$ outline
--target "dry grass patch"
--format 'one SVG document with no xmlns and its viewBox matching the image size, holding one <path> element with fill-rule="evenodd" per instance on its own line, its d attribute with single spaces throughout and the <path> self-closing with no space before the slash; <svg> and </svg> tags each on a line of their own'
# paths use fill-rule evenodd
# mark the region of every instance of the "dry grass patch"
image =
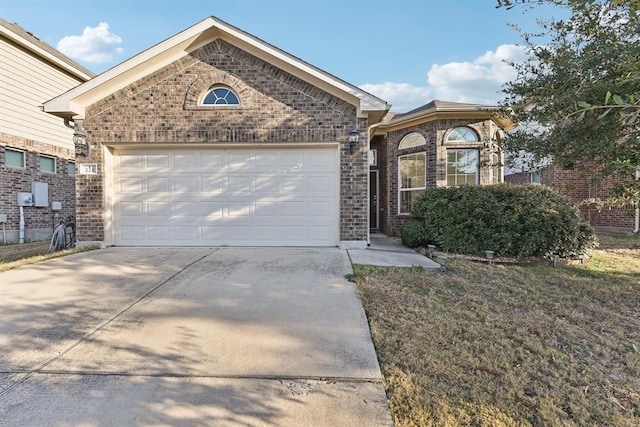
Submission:
<svg viewBox="0 0 640 427">
<path fill-rule="evenodd" d="M 32 264 L 50 259 L 87 251 L 97 249 L 97 246 L 85 245 L 74 248 L 64 250 L 51 253 L 47 253 L 48 249 L 48 242 L 46 250 L 37 250 L 35 255 L 27 254 L 25 256 L 17 258 L 14 256 L 16 252 L 12 252 L 12 257 L 7 256 L 7 259 L 11 259 L 10 261 L 6 261 L 0 257 L 0 273 L 6 271 L 26 265 Z M 39 246 L 33 246 L 37 248 Z M 4 248 L 0 248 L 1 251 Z"/>
<path fill-rule="evenodd" d="M 599 425 L 640 426 L 640 250 L 618 248 L 613 251 L 599 249 L 586 264 L 557 267 L 486 265 L 459 259 L 451 259 L 446 273 L 440 274 L 414 269 L 390 269 L 356 266 L 358 288 L 367 313 L 384 377 L 396 426 L 444 426 Z"/>
</svg>

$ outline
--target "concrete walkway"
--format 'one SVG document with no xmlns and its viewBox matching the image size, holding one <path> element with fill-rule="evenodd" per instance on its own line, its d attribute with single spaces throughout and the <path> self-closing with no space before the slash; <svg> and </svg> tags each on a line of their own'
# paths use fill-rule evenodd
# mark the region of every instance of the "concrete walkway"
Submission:
<svg viewBox="0 0 640 427">
<path fill-rule="evenodd" d="M 381 233 L 372 233 L 370 237 L 370 245 L 368 249 L 360 250 L 348 250 L 352 264 L 362 264 L 379 266 L 398 267 L 407 267 L 420 266 L 425 269 L 434 270 L 438 270 L 442 267 L 437 263 L 411 249 L 404 246 L 399 242 Z"/>
<path fill-rule="evenodd" d="M 352 284 L 343 278 L 352 271 L 347 252 L 336 249 L 172 248 L 111 248 L 58 258 L 0 274 L 0 426 L 69 425 L 106 426 L 141 425 L 288 426 L 392 426 L 379 368 L 363 309 Z"/>
</svg>

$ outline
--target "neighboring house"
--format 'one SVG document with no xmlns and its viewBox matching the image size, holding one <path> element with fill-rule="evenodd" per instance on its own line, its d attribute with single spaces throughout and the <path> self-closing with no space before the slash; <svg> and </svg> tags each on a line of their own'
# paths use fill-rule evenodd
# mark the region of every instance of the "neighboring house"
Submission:
<svg viewBox="0 0 640 427">
<path fill-rule="evenodd" d="M 3 228 L 0 241 L 14 242 L 19 240 L 20 212 L 18 205 L 18 192 L 32 193 L 33 182 L 38 183 L 38 206 L 24 207 L 24 237 L 26 241 L 50 238 L 54 223 L 75 212 L 75 174 L 73 130 L 65 126 L 63 120 L 43 112 L 42 105 L 45 101 L 90 79 L 93 74 L 20 27 L 0 19 L 0 222 Z M 51 202 L 59 202 L 61 210 L 55 212 L 51 208 Z"/>
<path fill-rule="evenodd" d="M 115 245 L 150 246 L 339 246 L 345 248 L 366 248 L 371 228 L 397 234 L 398 225 L 409 216 L 412 201 L 424 188 L 437 185 L 486 184 L 502 181 L 500 156 L 493 144 L 504 124 L 486 107 L 436 101 L 410 113 L 387 119 L 388 103 L 212 16 L 87 82 L 43 104 L 45 111 L 74 122 L 77 132 L 84 132 L 91 147 L 89 157 L 78 159 L 80 173 L 76 176 L 78 241 Z M 483 168 L 483 162 L 490 162 L 494 167 Z"/>
<path fill-rule="evenodd" d="M 593 203 L 585 203 L 585 201 L 595 199 L 603 200 L 609 197 L 610 190 L 618 181 L 614 178 L 608 178 L 597 184 L 590 184 L 588 179 L 580 171 L 563 169 L 554 165 L 550 165 L 537 170 L 511 171 L 505 174 L 505 182 L 516 184 L 527 184 L 531 183 L 545 185 L 553 188 L 576 203 L 587 220 L 592 226 L 607 229 L 615 229 L 626 232 L 631 231 L 638 232 L 635 218 L 637 214 L 634 208 L 601 208 Z"/>
</svg>

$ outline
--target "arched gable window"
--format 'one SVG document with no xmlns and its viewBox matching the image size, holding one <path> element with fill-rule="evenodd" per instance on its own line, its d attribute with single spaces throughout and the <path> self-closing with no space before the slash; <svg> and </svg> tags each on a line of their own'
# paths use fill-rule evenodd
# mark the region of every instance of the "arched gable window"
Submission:
<svg viewBox="0 0 640 427">
<path fill-rule="evenodd" d="M 423 145 L 426 145 L 426 140 L 422 134 L 416 132 L 412 132 L 414 133 L 410 133 L 403 137 L 399 144 L 398 148 L 403 149 L 415 147 Z"/>
<path fill-rule="evenodd" d="M 240 105 L 240 100 L 237 94 L 231 89 L 225 86 L 213 86 L 208 92 L 205 96 L 202 101 L 202 105 Z"/>
<path fill-rule="evenodd" d="M 475 142 L 479 141 L 477 134 L 471 129 L 466 127 L 459 127 L 453 129 L 446 138 L 446 142 Z"/>
</svg>

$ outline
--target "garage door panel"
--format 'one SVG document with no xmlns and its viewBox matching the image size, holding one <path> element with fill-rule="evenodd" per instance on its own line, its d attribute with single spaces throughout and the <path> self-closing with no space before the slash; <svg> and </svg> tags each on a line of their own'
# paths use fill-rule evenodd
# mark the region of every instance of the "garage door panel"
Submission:
<svg viewBox="0 0 640 427">
<path fill-rule="evenodd" d="M 135 151 L 116 152 L 114 156 L 113 201 L 115 244 L 141 246 L 147 245 L 210 246 L 224 245 L 239 246 L 336 246 L 338 238 L 338 182 L 339 174 L 337 148 L 309 149 L 244 149 L 186 149 L 158 150 L 145 154 Z"/>
</svg>

